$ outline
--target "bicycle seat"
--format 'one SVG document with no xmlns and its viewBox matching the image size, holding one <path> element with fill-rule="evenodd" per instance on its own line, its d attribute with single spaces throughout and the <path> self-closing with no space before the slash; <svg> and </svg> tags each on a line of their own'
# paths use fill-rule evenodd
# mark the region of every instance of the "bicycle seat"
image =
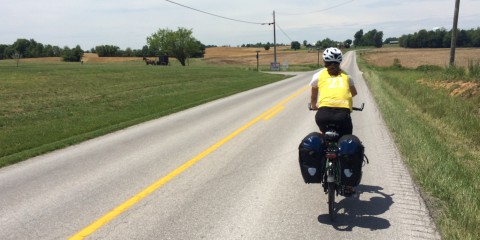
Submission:
<svg viewBox="0 0 480 240">
<path fill-rule="evenodd" d="M 326 126 L 326 130 L 324 134 L 326 139 L 326 140 L 330 140 L 334 141 L 339 139 L 340 135 L 339 134 L 337 131 L 337 126 L 334 124 L 330 124 Z"/>
</svg>

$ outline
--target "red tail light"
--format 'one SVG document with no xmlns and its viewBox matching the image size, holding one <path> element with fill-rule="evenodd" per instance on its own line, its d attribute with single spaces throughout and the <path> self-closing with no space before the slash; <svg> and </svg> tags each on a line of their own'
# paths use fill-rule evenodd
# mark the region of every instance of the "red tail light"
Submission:
<svg viewBox="0 0 480 240">
<path fill-rule="evenodd" d="M 332 158 L 337 158 L 337 154 L 335 153 L 326 153 L 325 157 L 327 158 L 334 159 Z"/>
</svg>

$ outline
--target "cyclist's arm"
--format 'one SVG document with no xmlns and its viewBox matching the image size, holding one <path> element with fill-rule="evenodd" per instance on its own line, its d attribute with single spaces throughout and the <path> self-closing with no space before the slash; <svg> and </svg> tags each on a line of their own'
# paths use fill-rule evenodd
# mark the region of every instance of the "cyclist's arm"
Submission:
<svg viewBox="0 0 480 240">
<path fill-rule="evenodd" d="M 357 95 L 357 91 L 354 84 L 354 80 L 352 79 L 350 75 L 348 75 L 349 83 L 349 87 L 352 97 L 356 96 Z"/>
<path fill-rule="evenodd" d="M 317 109 L 318 91 L 318 79 L 321 71 L 326 69 L 321 69 L 320 71 L 314 74 L 310 83 L 308 84 L 312 87 L 311 90 L 311 106 L 312 110 L 316 110 Z"/>
<path fill-rule="evenodd" d="M 312 87 L 311 90 L 311 109 L 314 110 L 319 109 L 317 108 L 318 92 L 318 87 Z"/>
<path fill-rule="evenodd" d="M 350 90 L 352 97 L 356 96 L 357 95 L 357 91 L 354 85 L 349 87 L 350 89 Z"/>
</svg>

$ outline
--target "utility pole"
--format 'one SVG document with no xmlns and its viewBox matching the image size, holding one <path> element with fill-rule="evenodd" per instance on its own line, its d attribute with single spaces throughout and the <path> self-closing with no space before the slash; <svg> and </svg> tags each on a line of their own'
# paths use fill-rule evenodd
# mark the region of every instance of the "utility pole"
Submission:
<svg viewBox="0 0 480 240">
<path fill-rule="evenodd" d="M 458 18 L 459 10 L 460 0 L 456 0 L 455 7 L 454 18 L 453 22 L 452 35 L 451 42 L 450 61 L 450 66 L 454 66 L 455 62 L 455 50 L 456 46 L 457 32 Z"/>
<path fill-rule="evenodd" d="M 274 59 L 273 66 L 271 66 L 271 70 L 280 70 L 277 67 L 276 49 L 276 34 L 275 17 L 275 11 L 273 11 L 273 21 L 272 23 L 268 23 L 268 25 L 273 25 L 274 39 L 273 48 L 274 46 Z"/>
<path fill-rule="evenodd" d="M 276 33 L 275 18 L 275 11 L 273 11 L 273 20 L 274 36 L 274 61 L 275 67 L 277 62 L 276 59 Z M 456 0 L 458 1 L 460 0 Z"/>
</svg>

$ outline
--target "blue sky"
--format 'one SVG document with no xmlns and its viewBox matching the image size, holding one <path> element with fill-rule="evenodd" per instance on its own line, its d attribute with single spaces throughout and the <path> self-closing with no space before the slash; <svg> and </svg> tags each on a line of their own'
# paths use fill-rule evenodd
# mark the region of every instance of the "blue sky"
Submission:
<svg viewBox="0 0 480 240">
<path fill-rule="evenodd" d="M 139 49 L 146 44 L 146 38 L 161 28 L 176 30 L 179 26 L 192 29 L 194 37 L 205 44 L 238 46 L 244 43 L 273 42 L 273 26 L 238 22 L 216 17 L 188 9 L 164 0 L 144 0 L 140 1 L 126 0 L 0 0 L 1 11 L 0 18 L 0 44 L 11 44 L 18 38 L 34 39 L 44 44 L 74 47 L 79 44 L 85 51 L 100 44 L 116 45 L 123 49 L 128 47 Z M 172 1 L 214 14 L 249 22 L 267 23 L 273 21 L 273 11 L 275 11 L 277 27 L 276 35 L 278 43 L 302 42 L 306 40 L 311 43 L 327 38 L 339 41 L 351 39 L 358 30 L 362 29 L 366 32 L 375 29 L 384 33 L 384 38 L 395 37 L 416 32 L 422 29 L 430 30 L 436 27 L 444 27 L 450 30 L 452 26 L 455 0 L 339 0 L 335 1 L 317 0 L 298 0 L 294 1 L 280 0 L 253 0 L 231 1 L 207 0 L 172 0 Z M 460 9 L 459 28 L 468 29 L 480 27 L 480 0 L 461 0 Z"/>
</svg>

